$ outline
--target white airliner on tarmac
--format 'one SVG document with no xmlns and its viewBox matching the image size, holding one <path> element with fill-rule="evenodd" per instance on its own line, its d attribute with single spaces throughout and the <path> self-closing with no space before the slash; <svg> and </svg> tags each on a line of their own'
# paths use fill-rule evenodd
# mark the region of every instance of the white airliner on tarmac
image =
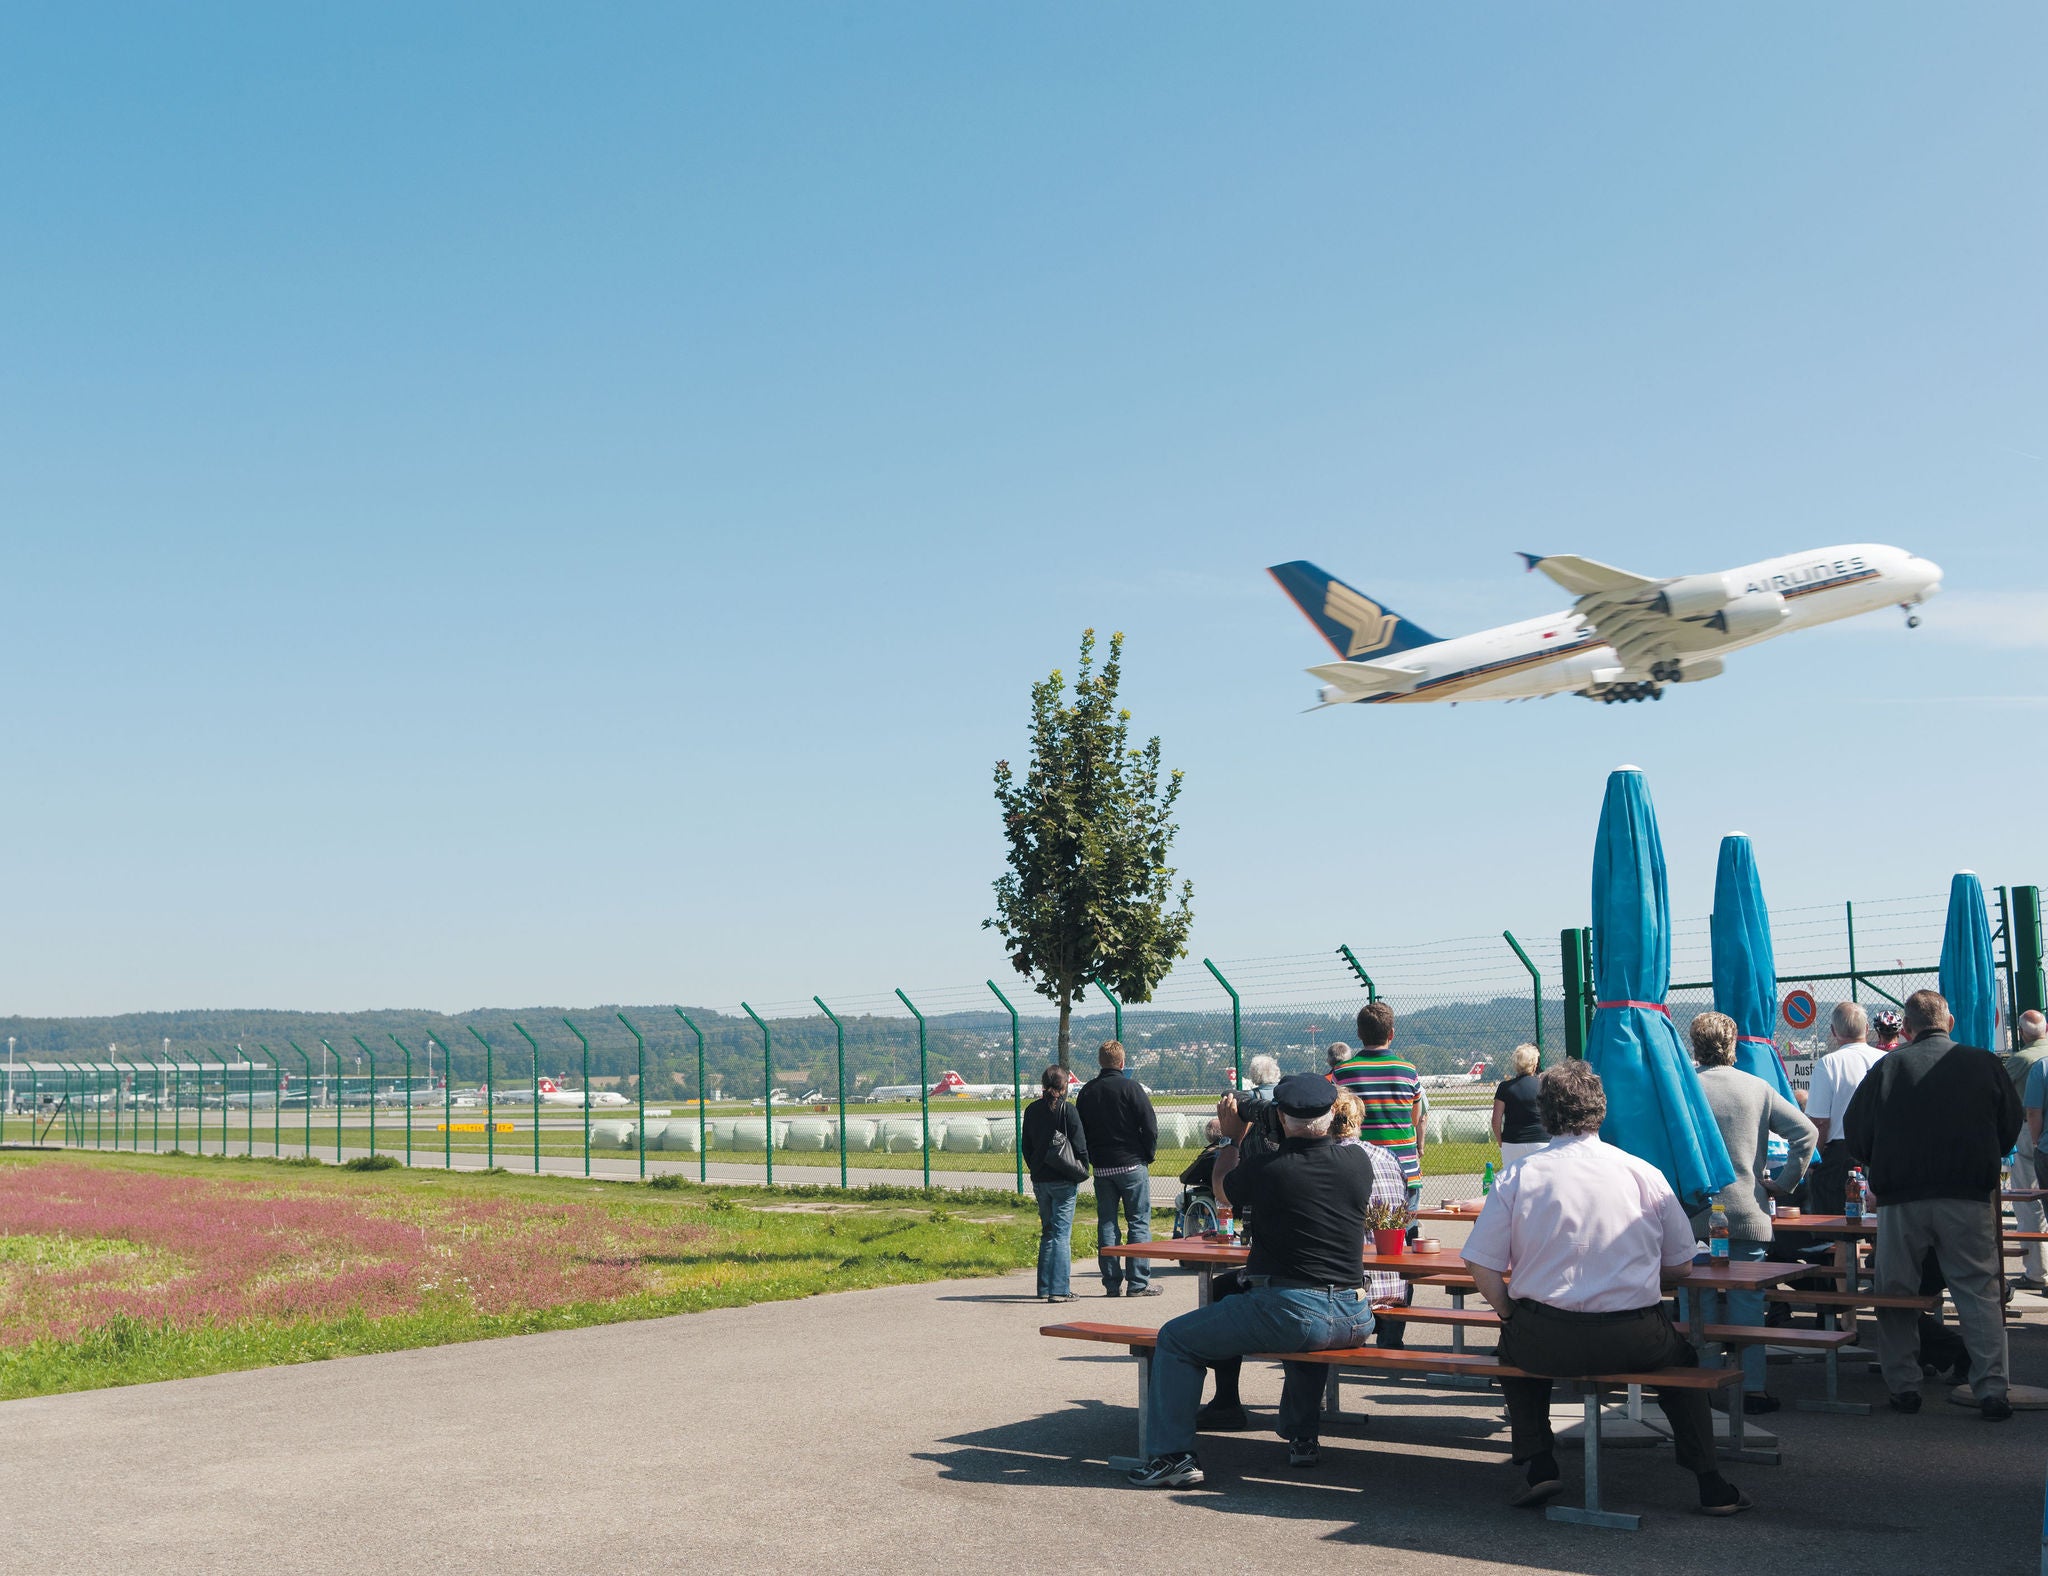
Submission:
<svg viewBox="0 0 2048 1576">
<path fill-rule="evenodd" d="M 1489 1064 L 1484 1060 L 1473 1063 L 1465 1073 L 1432 1075 L 1423 1076 L 1420 1081 L 1424 1088 L 1441 1089 L 1469 1086 L 1483 1081 Z"/>
<path fill-rule="evenodd" d="M 538 1080 L 539 1106 L 546 1107 L 583 1109 L 587 1103 L 591 1107 L 622 1107 L 631 1103 L 624 1095 L 614 1091 L 565 1091 L 550 1078 L 543 1077 Z M 533 1093 L 530 1088 L 516 1085 L 497 1089 L 492 1102 L 498 1105 L 533 1103 Z"/>
<path fill-rule="evenodd" d="M 1009 1084 L 968 1084 L 957 1071 L 947 1070 L 929 1087 L 931 1096 L 970 1099 L 1012 1098 L 1013 1086 Z M 917 1100 L 923 1091 L 922 1085 L 876 1086 L 865 1098 L 870 1103 Z"/>
<path fill-rule="evenodd" d="M 1529 569 L 1539 570 L 1577 597 L 1572 610 L 1456 638 L 1440 640 L 1305 561 L 1276 565 L 1269 572 L 1343 659 L 1306 670 L 1321 681 L 1321 704 L 1531 699 L 1567 692 L 1608 703 L 1660 698 L 1666 684 L 1699 681 L 1722 673 L 1726 654 L 1782 634 L 1895 605 L 1906 610 L 1908 628 L 1920 621 L 1912 609 L 1941 588 L 1939 566 L 1898 548 L 1865 543 L 1793 554 L 1722 572 L 1663 578 L 1643 576 L 1577 556 L 1522 555 Z"/>
</svg>

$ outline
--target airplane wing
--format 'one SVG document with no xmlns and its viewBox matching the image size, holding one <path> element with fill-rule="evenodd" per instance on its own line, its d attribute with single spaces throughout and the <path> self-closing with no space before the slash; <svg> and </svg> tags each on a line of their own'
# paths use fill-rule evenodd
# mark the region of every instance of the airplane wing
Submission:
<svg viewBox="0 0 2048 1576">
<path fill-rule="evenodd" d="M 1625 674 L 1641 674 L 1686 648 L 1682 622 L 1658 604 L 1659 593 L 1669 581 L 1640 575 L 1576 555 L 1523 555 L 1527 567 L 1541 572 L 1575 595 L 1574 612 L 1621 657 Z"/>
<path fill-rule="evenodd" d="M 1349 695 L 1360 696 L 1383 693 L 1403 693 L 1413 689 L 1424 675 L 1422 671 L 1388 664 L 1356 661 L 1343 661 L 1311 667 L 1305 671 Z"/>
</svg>

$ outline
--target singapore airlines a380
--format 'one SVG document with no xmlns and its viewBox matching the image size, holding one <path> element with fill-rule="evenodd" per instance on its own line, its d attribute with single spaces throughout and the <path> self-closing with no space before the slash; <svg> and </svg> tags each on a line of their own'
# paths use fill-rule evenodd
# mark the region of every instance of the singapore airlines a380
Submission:
<svg viewBox="0 0 2048 1576">
<path fill-rule="evenodd" d="M 1666 687 L 1721 675 L 1729 654 L 1786 633 L 1894 606 L 1904 611 L 1908 628 L 1918 624 L 1917 606 L 1940 590 L 1939 566 L 1897 547 L 1863 543 L 1791 554 L 1724 571 L 1658 578 L 1570 555 L 1521 554 L 1529 569 L 1543 573 L 1576 598 L 1568 611 L 1442 640 L 1304 560 L 1274 566 L 1268 571 L 1342 659 L 1310 668 L 1322 705 L 1528 699 L 1568 693 L 1607 703 L 1659 699 Z"/>
</svg>

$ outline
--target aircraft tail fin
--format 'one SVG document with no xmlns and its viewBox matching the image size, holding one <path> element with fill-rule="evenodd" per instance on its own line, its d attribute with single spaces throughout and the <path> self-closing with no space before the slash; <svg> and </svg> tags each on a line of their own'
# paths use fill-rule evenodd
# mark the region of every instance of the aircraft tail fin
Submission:
<svg viewBox="0 0 2048 1576">
<path fill-rule="evenodd" d="M 1270 567 L 1268 571 L 1342 659 L 1349 660 L 1400 652 L 1436 643 L 1438 638 L 1308 562 L 1296 561 Z"/>
</svg>

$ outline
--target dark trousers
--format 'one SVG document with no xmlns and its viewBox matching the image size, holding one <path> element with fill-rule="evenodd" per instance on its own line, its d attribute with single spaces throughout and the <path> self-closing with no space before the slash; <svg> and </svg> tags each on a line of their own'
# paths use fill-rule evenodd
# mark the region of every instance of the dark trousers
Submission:
<svg viewBox="0 0 2048 1576">
<path fill-rule="evenodd" d="M 1824 1147 L 1807 1177 L 1806 1212 L 1820 1215 L 1841 1215 L 1844 1211 L 1847 1176 L 1854 1165 L 1845 1138 L 1832 1138 Z"/>
<path fill-rule="evenodd" d="M 1697 1353 L 1672 1324 L 1665 1304 L 1614 1313 L 1577 1313 L 1518 1298 L 1500 1328 L 1500 1361 L 1535 1373 L 1563 1377 L 1697 1366 Z M 1695 1474 L 1717 1471 L 1711 1408 L 1705 1391 L 1657 1390 L 1656 1399 L 1670 1425 L 1678 1463 Z M 1502 1379 L 1500 1383 L 1511 1422 L 1513 1460 L 1519 1465 L 1551 1450 L 1554 1442 L 1550 1421 L 1551 1378 Z"/>
</svg>

